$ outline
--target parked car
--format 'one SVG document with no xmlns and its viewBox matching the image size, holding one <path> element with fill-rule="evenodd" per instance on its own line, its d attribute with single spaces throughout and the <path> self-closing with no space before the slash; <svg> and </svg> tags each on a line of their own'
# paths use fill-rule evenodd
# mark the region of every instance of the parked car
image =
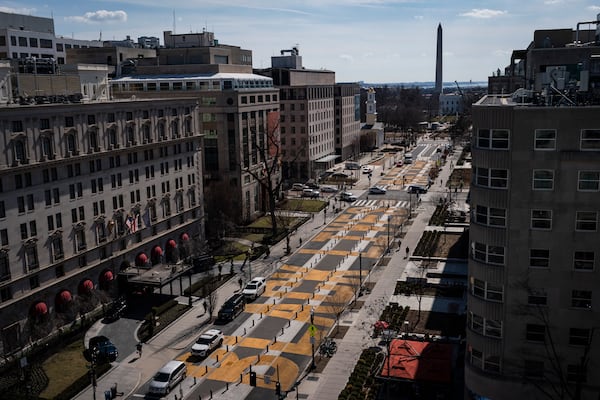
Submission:
<svg viewBox="0 0 600 400">
<path fill-rule="evenodd" d="M 256 277 L 246 284 L 246 285 L 242 292 L 242 293 L 246 298 L 248 300 L 253 300 L 259 297 L 264 293 L 266 286 L 266 278 L 262 277 Z"/>
<path fill-rule="evenodd" d="M 346 179 L 350 177 L 350 175 L 346 173 L 342 172 L 336 172 L 331 175 L 332 180 L 333 179 Z"/>
<path fill-rule="evenodd" d="M 404 164 L 405 163 L 401 160 L 400 160 L 396 162 L 396 167 L 402 167 Z"/>
<path fill-rule="evenodd" d="M 95 355 L 96 360 L 94 361 L 98 364 L 102 364 L 110 362 L 114 362 L 118 356 L 118 351 L 116 347 L 110 340 L 108 337 L 100 335 L 93 337 L 89 340 L 88 349 L 84 352 L 84 356 L 88 361 L 92 361 Z"/>
<path fill-rule="evenodd" d="M 319 185 L 313 180 L 312 179 L 308 181 L 305 184 L 306 187 L 312 189 L 319 189 Z"/>
<path fill-rule="evenodd" d="M 294 191 L 301 191 L 309 187 L 301 183 L 294 183 L 292 186 L 291 190 Z"/>
<path fill-rule="evenodd" d="M 363 174 L 368 174 L 373 172 L 374 168 L 371 166 L 363 166 L 361 169 Z"/>
<path fill-rule="evenodd" d="M 223 341 L 223 332 L 217 329 L 209 329 L 200 335 L 192 347 L 191 350 L 192 355 L 200 357 L 206 357 L 211 352 L 222 345 Z"/>
<path fill-rule="evenodd" d="M 185 363 L 181 361 L 170 361 L 162 367 L 156 374 L 151 381 L 149 385 L 149 390 L 150 394 L 159 396 L 166 395 L 180 382 L 187 376 L 187 368 Z"/>
<path fill-rule="evenodd" d="M 409 192 L 407 193 L 411 193 L 422 194 L 427 193 L 428 189 L 426 187 L 419 185 L 410 185 L 407 190 Z"/>
<path fill-rule="evenodd" d="M 379 186 L 374 186 L 369 189 L 369 194 L 385 194 L 387 191 L 387 189 L 383 187 Z"/>
<path fill-rule="evenodd" d="M 110 321 L 114 321 L 118 319 L 122 316 L 125 311 L 127 307 L 127 303 L 125 297 L 119 297 L 118 299 L 114 300 L 106 311 L 105 316 L 106 320 Z"/>
<path fill-rule="evenodd" d="M 302 194 L 303 197 L 317 198 L 320 196 L 320 192 L 318 190 L 312 189 L 303 189 Z"/>
<path fill-rule="evenodd" d="M 243 311 L 245 303 L 245 296 L 241 293 L 237 293 L 230 297 L 222 306 L 218 313 L 218 319 L 222 321 L 231 321 L 236 317 Z"/>
<path fill-rule="evenodd" d="M 340 194 L 340 200 L 342 201 L 353 202 L 357 200 L 357 196 L 354 195 L 350 192 L 343 192 L 341 193 Z"/>
<path fill-rule="evenodd" d="M 320 190 L 324 193 L 335 193 L 339 190 L 338 189 L 332 186 L 321 186 Z"/>
</svg>

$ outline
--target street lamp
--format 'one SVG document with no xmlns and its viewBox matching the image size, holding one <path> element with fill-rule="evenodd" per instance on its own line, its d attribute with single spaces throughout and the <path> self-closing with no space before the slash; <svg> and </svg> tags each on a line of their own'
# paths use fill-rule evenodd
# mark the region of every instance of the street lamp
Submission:
<svg viewBox="0 0 600 400">
<path fill-rule="evenodd" d="M 315 339 L 314 335 L 311 335 L 310 339 L 311 343 L 312 353 L 312 359 L 311 370 L 313 370 L 316 368 L 315 357 Z M 313 325 L 314 327 L 314 309 L 311 305 L 310 312 L 310 314 L 311 330 Z"/>
<path fill-rule="evenodd" d="M 359 253 L 359 292 L 362 287 L 362 253 Z"/>
<path fill-rule="evenodd" d="M 386 253 L 390 254 L 389 253 L 390 245 L 390 233 L 391 217 L 392 216 L 388 215 L 387 224 L 387 244 Z"/>
</svg>

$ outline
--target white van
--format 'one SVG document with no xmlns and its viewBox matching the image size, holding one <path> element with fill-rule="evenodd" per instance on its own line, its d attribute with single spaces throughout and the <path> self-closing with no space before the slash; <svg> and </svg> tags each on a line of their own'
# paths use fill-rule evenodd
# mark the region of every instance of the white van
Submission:
<svg viewBox="0 0 600 400">
<path fill-rule="evenodd" d="M 412 153 L 405 153 L 404 156 L 404 164 L 411 164 L 413 161 L 413 157 Z"/>
<path fill-rule="evenodd" d="M 149 391 L 151 394 L 166 395 L 180 382 L 187 376 L 187 368 L 185 363 L 181 361 L 177 361 L 173 360 L 164 365 L 155 375 L 149 385 Z"/>
</svg>

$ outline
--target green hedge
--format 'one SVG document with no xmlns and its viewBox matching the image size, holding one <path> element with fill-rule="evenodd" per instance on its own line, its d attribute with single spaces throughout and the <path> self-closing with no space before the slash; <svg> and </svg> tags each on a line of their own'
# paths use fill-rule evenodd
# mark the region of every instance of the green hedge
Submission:
<svg viewBox="0 0 600 400">
<path fill-rule="evenodd" d="M 90 384 L 90 377 L 88 372 L 77 379 L 67 388 L 61 393 L 54 398 L 54 400 L 68 400 L 74 398 L 78 394 L 87 388 Z M 104 374 L 111 369 L 112 365 L 108 363 L 106 364 L 98 365 L 96 368 L 96 374 L 97 380 Z M 103 398 L 103 393 L 97 393 L 97 398 Z"/>
</svg>

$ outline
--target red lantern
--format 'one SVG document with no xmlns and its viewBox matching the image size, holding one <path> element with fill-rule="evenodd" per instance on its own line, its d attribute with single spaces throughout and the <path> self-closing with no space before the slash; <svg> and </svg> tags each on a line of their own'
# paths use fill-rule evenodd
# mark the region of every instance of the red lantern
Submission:
<svg viewBox="0 0 600 400">
<path fill-rule="evenodd" d="M 45 302 L 39 302 L 37 303 L 36 303 L 33 310 L 37 316 L 42 316 L 47 314 L 48 312 L 48 308 Z"/>
<path fill-rule="evenodd" d="M 175 240 L 172 239 L 168 241 L 168 244 L 170 248 L 176 248 L 177 244 L 176 244 Z"/>
<path fill-rule="evenodd" d="M 187 233 L 183 233 L 181 236 L 181 240 L 184 241 L 188 241 L 189 239 L 189 235 Z"/>
</svg>

